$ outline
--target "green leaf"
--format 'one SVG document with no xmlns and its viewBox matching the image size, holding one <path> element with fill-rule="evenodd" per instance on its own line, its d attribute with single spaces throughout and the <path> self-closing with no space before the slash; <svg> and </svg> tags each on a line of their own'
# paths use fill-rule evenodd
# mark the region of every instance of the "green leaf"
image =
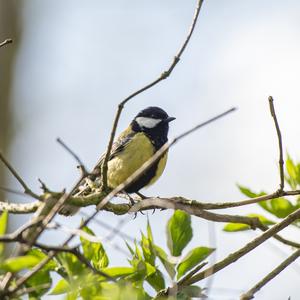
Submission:
<svg viewBox="0 0 300 300">
<path fill-rule="evenodd" d="M 197 247 L 188 252 L 188 253 L 181 261 L 178 265 L 177 268 L 177 280 L 182 277 L 185 273 L 193 268 L 208 257 L 215 249 L 206 247 Z"/>
<path fill-rule="evenodd" d="M 192 298 L 203 298 L 207 297 L 203 294 L 203 290 L 200 287 L 196 286 L 188 286 L 186 287 L 185 287 L 180 291 L 184 294 Z"/>
<path fill-rule="evenodd" d="M 80 239 L 82 244 L 83 252 L 86 258 L 91 261 L 94 267 L 99 270 L 99 269 L 107 267 L 109 263 L 109 260 L 104 249 L 102 244 L 100 242 L 94 243 L 96 242 L 91 242 L 81 237 Z M 84 227 L 82 230 L 91 235 L 95 236 L 95 235 L 92 230 L 91 231 L 88 227 Z"/>
<path fill-rule="evenodd" d="M 259 202 L 258 204 L 264 209 L 270 213 L 274 215 L 279 218 L 283 218 L 290 214 L 291 213 L 296 209 L 290 201 L 284 198 L 277 198 L 271 200 Z"/>
<path fill-rule="evenodd" d="M 134 255 L 134 251 L 132 247 L 125 241 L 127 247 L 131 254 L 132 255 Z"/>
<path fill-rule="evenodd" d="M 112 267 L 108 268 L 105 268 L 101 270 L 106 274 L 111 277 L 120 277 L 129 275 L 135 272 L 134 268 L 130 267 Z"/>
<path fill-rule="evenodd" d="M 297 183 L 299 175 L 298 169 L 296 165 L 294 163 L 291 157 L 287 153 L 287 158 L 285 164 L 286 162 L 286 168 L 287 174 L 285 174 L 285 178 L 287 182 L 288 182 L 292 189 L 296 189 L 297 187 Z"/>
<path fill-rule="evenodd" d="M 48 257 L 44 252 L 37 248 L 33 248 L 28 251 L 27 255 L 31 255 L 34 256 L 41 261 L 47 258 Z M 43 270 L 55 270 L 58 266 L 55 260 L 51 259 L 43 268 Z"/>
<path fill-rule="evenodd" d="M 272 209 L 271 213 L 278 217 L 279 218 L 284 218 L 294 211 L 295 209 L 292 203 L 288 200 L 284 198 L 276 198 L 278 199 L 273 199 L 270 201 Z"/>
<path fill-rule="evenodd" d="M 63 279 L 61 279 L 52 290 L 51 289 L 50 295 L 58 295 L 66 293 L 70 290 L 70 286 L 67 280 Z"/>
<path fill-rule="evenodd" d="M 193 235 L 192 230 L 191 223 L 191 219 L 190 215 L 185 212 L 180 210 L 176 210 L 173 215 L 169 220 L 167 226 L 167 244 L 170 251 L 173 256 L 180 256 L 183 250 L 191 240 Z"/>
<path fill-rule="evenodd" d="M 52 282 L 52 281 L 49 270 L 43 269 L 42 269 L 36 273 L 27 280 L 26 285 L 28 287 L 35 287 L 34 291 L 30 292 L 29 295 L 29 299 L 38 299 L 43 295 L 50 289 Z"/>
<path fill-rule="evenodd" d="M 224 226 L 223 231 L 230 232 L 234 232 L 243 231 L 251 229 L 252 228 L 248 225 L 239 223 L 229 223 Z M 262 223 L 265 225 L 271 225 L 275 224 L 274 222 L 261 215 L 257 214 L 249 214 L 246 216 L 251 217 L 257 217 L 260 221 Z"/>
<path fill-rule="evenodd" d="M 246 187 L 241 185 L 237 184 L 237 186 L 241 193 L 250 198 L 253 198 L 261 196 L 266 195 L 266 193 L 262 191 L 263 192 L 257 193 L 253 192 L 253 191 Z"/>
<path fill-rule="evenodd" d="M 155 265 L 155 254 L 153 250 L 152 244 L 150 240 L 144 236 L 143 232 L 142 234 L 141 245 L 143 253 L 143 254 L 145 261 L 153 265 Z"/>
<path fill-rule="evenodd" d="M 152 231 L 150 224 L 149 219 L 147 219 L 147 233 L 149 241 L 153 244 L 154 243 Z"/>
<path fill-rule="evenodd" d="M 157 255 L 164 266 L 166 270 L 171 278 L 172 279 L 174 278 L 176 273 L 175 271 L 174 264 L 173 264 L 168 260 L 168 256 L 164 250 L 158 246 L 155 245 L 155 250 Z"/>
<path fill-rule="evenodd" d="M 6 233 L 7 227 L 8 217 L 8 213 L 7 211 L 3 211 L 2 215 L 1 213 L 0 222 L 0 235 L 4 235 Z M 0 243 L 0 256 L 2 256 L 4 251 L 5 245 L 4 243 Z"/>
<path fill-rule="evenodd" d="M 64 270 L 67 274 L 69 278 L 72 278 L 74 276 L 72 275 L 77 276 L 82 274 L 88 272 L 88 271 L 85 266 L 81 263 L 75 255 L 71 253 L 62 252 L 58 254 L 57 257 L 61 264 Z"/>
<path fill-rule="evenodd" d="M 33 255 L 24 255 L 26 256 L 22 256 L 10 258 L 6 259 L 0 266 L 0 268 L 6 271 L 13 272 L 19 272 L 20 270 L 27 269 L 31 268 L 37 265 L 40 261 L 41 260 L 37 257 Z"/>
<path fill-rule="evenodd" d="M 151 275 L 147 277 L 147 281 L 157 292 L 165 288 L 165 281 L 163 275 L 160 270 L 157 269 L 156 272 Z"/>
</svg>

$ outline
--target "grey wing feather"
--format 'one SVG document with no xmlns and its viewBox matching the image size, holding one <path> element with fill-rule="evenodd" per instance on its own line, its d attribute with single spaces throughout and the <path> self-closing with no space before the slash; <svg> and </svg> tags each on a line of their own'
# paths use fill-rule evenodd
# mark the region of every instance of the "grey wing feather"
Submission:
<svg viewBox="0 0 300 300">
<path fill-rule="evenodd" d="M 101 176 L 101 171 L 103 162 L 105 158 L 105 154 L 106 153 L 102 154 L 91 174 L 88 178 L 83 180 L 82 184 L 78 187 L 80 188 L 74 192 L 74 195 L 80 195 L 87 194 L 91 192 L 91 189 L 89 183 L 90 181 L 94 181 Z M 113 158 L 125 148 L 127 144 L 131 141 L 133 137 L 133 136 L 137 133 L 133 132 L 132 133 L 126 136 L 127 137 L 120 138 L 113 143 L 110 156 L 109 159 L 110 160 Z"/>
</svg>

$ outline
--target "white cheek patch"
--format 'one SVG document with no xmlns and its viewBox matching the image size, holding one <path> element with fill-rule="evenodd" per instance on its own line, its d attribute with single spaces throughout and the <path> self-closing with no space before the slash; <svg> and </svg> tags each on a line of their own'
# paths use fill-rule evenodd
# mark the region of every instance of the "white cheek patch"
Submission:
<svg viewBox="0 0 300 300">
<path fill-rule="evenodd" d="M 153 128 L 158 125 L 161 121 L 160 119 L 156 119 L 147 117 L 138 117 L 137 116 L 136 121 L 140 127 L 149 128 Z"/>
</svg>

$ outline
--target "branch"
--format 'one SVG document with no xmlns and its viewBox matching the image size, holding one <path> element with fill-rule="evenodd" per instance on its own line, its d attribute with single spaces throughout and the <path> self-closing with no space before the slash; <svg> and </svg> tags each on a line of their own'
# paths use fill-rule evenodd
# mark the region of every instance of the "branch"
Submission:
<svg viewBox="0 0 300 300">
<path fill-rule="evenodd" d="M 270 111 L 274 121 L 278 139 L 279 151 L 279 161 L 280 179 L 280 187 L 279 191 L 281 191 L 281 193 L 284 189 L 284 162 L 283 157 L 282 142 L 282 138 L 278 121 L 277 122 L 277 117 L 276 115 L 272 96 L 269 96 L 268 100 L 269 100 Z"/>
<path fill-rule="evenodd" d="M 102 167 L 102 178 L 103 186 L 104 190 L 107 189 L 107 174 L 108 168 L 107 166 L 116 131 L 117 127 L 120 117 L 122 111 L 126 103 L 131 99 L 151 88 L 163 80 L 167 79 L 169 77 L 179 61 L 190 40 L 196 25 L 200 11 L 202 6 L 203 0 L 198 0 L 191 26 L 185 40 L 177 53 L 174 58 L 173 61 L 167 70 L 162 73 L 159 77 L 152 82 L 140 89 L 126 97 L 123 101 L 119 103 L 117 111 L 114 119 L 113 126 L 111 131 L 110 138 L 107 148 L 105 156 Z"/>
<path fill-rule="evenodd" d="M 240 300 L 249 300 L 254 298 L 254 294 L 257 292 L 270 281 L 278 275 L 287 267 L 297 259 L 300 255 L 300 249 L 299 249 L 290 256 L 279 265 L 272 271 L 254 286 L 248 291 L 245 294 L 241 295 Z"/>
<path fill-rule="evenodd" d="M 4 41 L 0 43 L 0 48 L 4 46 L 13 42 L 13 40 L 11 39 L 8 39 L 4 40 Z"/>
<path fill-rule="evenodd" d="M 300 209 L 299 209 L 292 213 L 284 219 L 279 223 L 270 228 L 259 236 L 254 239 L 238 250 L 230 254 L 225 258 L 202 271 L 185 280 L 178 287 L 177 282 L 173 287 L 163 290 L 158 293 L 159 296 L 166 296 L 174 293 L 174 290 L 179 291 L 186 286 L 194 284 L 214 274 L 223 269 L 229 265 L 233 263 L 248 253 L 260 245 L 268 239 L 273 236 L 277 233 L 285 228 L 300 217 Z M 300 250 L 299 249 L 296 253 Z"/>
<path fill-rule="evenodd" d="M 37 201 L 36 201 L 32 203 L 22 203 L 16 204 L 18 203 L 13 203 L 1 202 L 0 200 L 0 210 L 1 212 L 6 211 L 10 213 L 17 214 L 23 214 L 34 213 L 42 203 L 43 202 Z"/>
<path fill-rule="evenodd" d="M 8 161 L 5 158 L 1 152 L 0 153 L 0 159 L 3 163 L 9 170 L 12 174 L 17 180 L 23 188 L 24 189 L 24 193 L 29 195 L 34 198 L 40 200 L 40 197 L 33 192 L 31 190 L 24 181 L 21 177 Z"/>
<path fill-rule="evenodd" d="M 267 230 L 240 249 L 232 253 L 224 259 L 201 272 L 195 275 L 189 280 L 188 280 L 186 284 L 189 285 L 197 282 L 203 279 L 212 275 L 221 270 L 245 255 L 246 254 L 260 245 L 272 236 L 285 228 L 300 217 L 300 208 L 285 218 L 283 220 Z"/>
<path fill-rule="evenodd" d="M 235 215 L 219 214 L 213 213 L 194 206 L 183 204 L 179 202 L 174 202 L 168 199 L 160 199 L 159 198 L 150 201 L 146 199 L 134 205 L 129 211 L 134 213 L 140 211 L 144 207 L 150 204 L 152 206 L 162 208 L 178 210 L 182 210 L 186 212 L 191 215 L 192 215 L 208 220 L 218 222 L 222 222 L 241 223 L 249 225 L 253 229 L 258 228 L 261 223 L 257 217 L 247 217 Z M 148 203 L 144 204 L 144 201 Z"/>
</svg>

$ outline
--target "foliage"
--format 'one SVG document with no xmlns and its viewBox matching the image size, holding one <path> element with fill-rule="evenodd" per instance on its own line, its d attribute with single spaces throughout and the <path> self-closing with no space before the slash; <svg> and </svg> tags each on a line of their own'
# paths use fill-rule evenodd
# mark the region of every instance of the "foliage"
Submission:
<svg viewBox="0 0 300 300">
<path fill-rule="evenodd" d="M 290 214 L 300 208 L 300 196 L 297 196 L 294 202 L 293 202 L 283 197 L 281 197 L 274 199 L 258 202 L 258 205 L 265 211 L 272 215 L 270 216 L 277 218 L 282 219 Z M 286 161 L 286 168 L 284 177 L 285 179 L 285 183 L 293 190 L 300 188 L 300 163 L 295 164 L 288 153 Z M 266 192 L 262 191 L 258 193 L 255 192 L 249 188 L 241 185 L 237 185 L 241 193 L 250 198 L 254 198 L 268 194 Z M 244 224 L 240 224 L 228 223 L 223 229 L 224 231 L 231 232 L 241 231 L 250 229 L 250 226 Z M 248 217 L 258 217 L 261 222 L 265 225 L 271 225 L 275 223 L 262 215 L 254 214 L 249 214 Z M 292 224 L 300 228 L 300 223 L 296 221 Z"/>
<path fill-rule="evenodd" d="M 129 251 L 128 266 L 113 267 L 109 265 L 109 258 L 103 245 L 99 242 L 92 242 L 85 238 L 81 238 L 80 252 L 91 265 L 94 271 L 83 263 L 75 253 L 69 252 L 61 252 L 27 281 L 26 288 L 32 288 L 28 294 L 30 299 L 40 299 L 44 294 L 55 295 L 63 295 L 68 299 L 94 299 L 99 300 L 118 299 L 150 299 L 163 290 L 174 280 L 183 279 L 188 272 L 205 260 L 215 249 L 201 246 L 188 250 L 186 248 L 193 235 L 190 216 L 184 212 L 176 210 L 168 222 L 166 228 L 168 251 L 155 244 L 149 220 L 147 224 L 146 233 L 141 232 L 141 238 L 131 245 L 126 241 L 126 245 Z M 35 247 L 23 256 L 8 258 L 2 260 L 0 267 L 2 274 L 7 271 L 17 273 L 32 269 L 47 257 L 47 253 Z M 177 295 L 177 299 L 184 299 L 188 300 L 195 297 L 200 298 L 204 297 L 203 290 L 197 286 L 184 286 Z M 7 213 L 0 218 L 0 231 L 4 234 L 6 230 L 7 218 Z M 56 273 L 60 278 L 53 286 L 51 273 Z M 82 229 L 90 235 L 94 235 L 93 231 L 86 226 Z"/>
</svg>

